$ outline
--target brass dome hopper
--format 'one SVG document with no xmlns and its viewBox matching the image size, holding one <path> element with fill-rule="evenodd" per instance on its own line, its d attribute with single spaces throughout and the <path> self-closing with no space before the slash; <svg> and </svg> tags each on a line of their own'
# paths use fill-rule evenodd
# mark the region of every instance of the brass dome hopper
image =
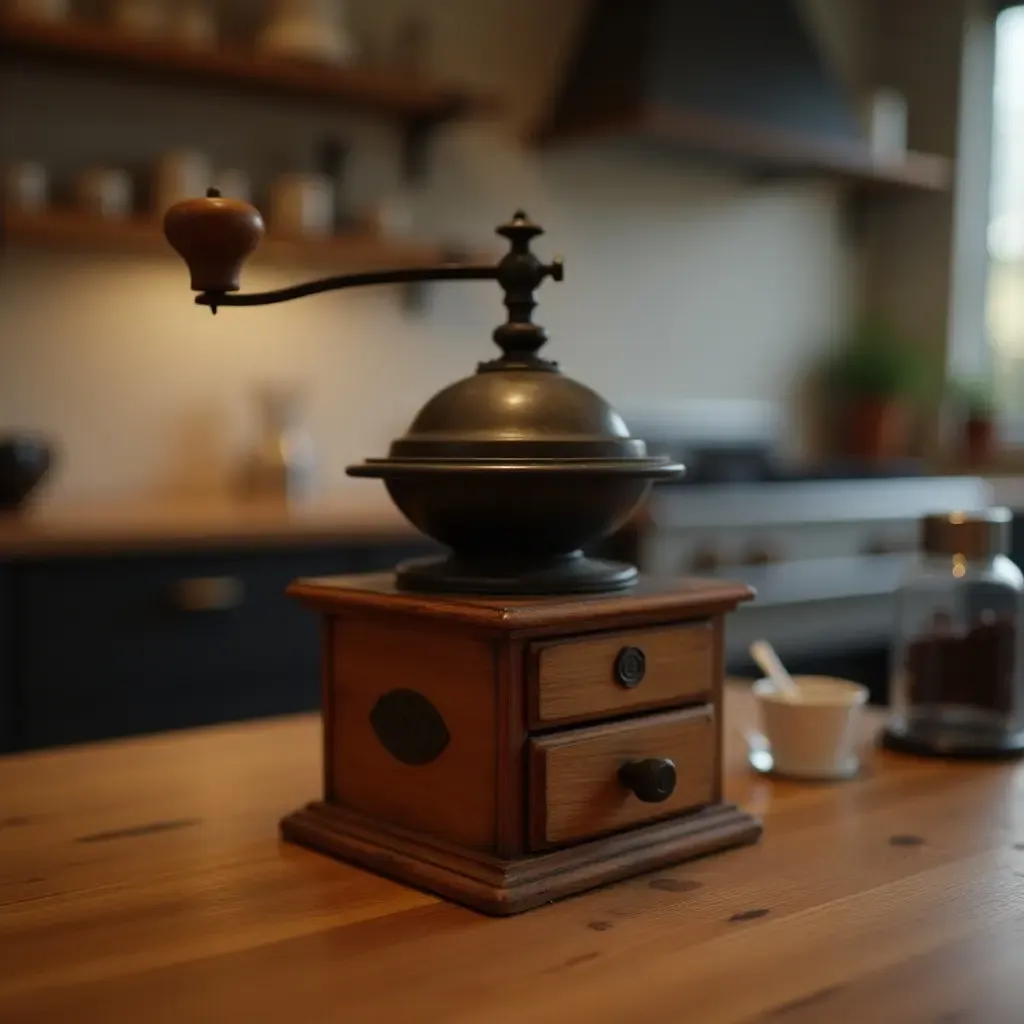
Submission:
<svg viewBox="0 0 1024 1024">
<path fill-rule="evenodd" d="M 502 355 L 478 366 L 476 373 L 445 388 L 426 403 L 404 436 L 394 441 L 388 454 L 348 468 L 349 476 L 382 478 L 394 503 L 414 526 L 450 550 L 448 555 L 406 562 L 396 569 L 396 586 L 411 591 L 506 595 L 597 593 L 627 590 L 638 578 L 635 566 L 586 556 L 584 552 L 625 522 L 647 495 L 654 481 L 680 476 L 684 468 L 664 457 L 648 457 L 644 441 L 632 438 L 622 418 L 595 392 L 560 373 L 557 365 L 538 355 L 547 338 L 543 329 L 532 322 L 536 290 L 546 278 L 562 281 L 562 263 L 542 264 L 529 248 L 542 229 L 520 212 L 496 231 L 510 243 L 510 250 L 495 266 L 442 266 L 345 275 L 268 293 L 237 294 L 241 266 L 263 236 L 261 215 L 249 205 L 224 199 L 211 190 L 207 197 L 178 204 L 166 214 L 166 237 L 189 265 L 197 303 L 210 307 L 270 304 L 355 286 L 450 280 L 496 280 L 504 292 L 508 318 L 492 335 Z"/>
</svg>

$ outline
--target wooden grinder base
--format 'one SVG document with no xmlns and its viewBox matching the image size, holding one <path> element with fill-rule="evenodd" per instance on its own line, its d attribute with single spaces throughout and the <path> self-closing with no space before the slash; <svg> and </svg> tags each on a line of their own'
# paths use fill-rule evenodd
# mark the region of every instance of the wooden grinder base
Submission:
<svg viewBox="0 0 1024 1024">
<path fill-rule="evenodd" d="M 285 838 L 492 914 L 510 915 L 599 885 L 759 839 L 761 824 L 721 798 L 723 616 L 752 595 L 744 585 L 715 581 L 645 579 L 629 594 L 519 599 L 412 594 L 395 591 L 392 576 L 360 576 L 298 582 L 291 593 L 324 615 L 324 798 L 286 817 L 280 825 Z"/>
</svg>

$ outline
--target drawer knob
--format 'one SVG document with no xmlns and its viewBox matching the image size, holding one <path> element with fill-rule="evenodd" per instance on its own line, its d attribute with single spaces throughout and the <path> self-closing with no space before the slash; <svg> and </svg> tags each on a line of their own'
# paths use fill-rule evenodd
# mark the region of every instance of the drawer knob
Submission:
<svg viewBox="0 0 1024 1024">
<path fill-rule="evenodd" d="M 661 758 L 627 761 L 620 769 L 618 774 L 620 782 L 640 800 L 647 803 L 659 803 L 669 798 L 675 789 L 677 776 L 673 760 Z"/>
<path fill-rule="evenodd" d="M 243 604 L 245 596 L 245 584 L 240 578 L 226 576 L 180 580 L 171 590 L 171 602 L 178 611 L 192 613 L 220 612 L 233 610 Z"/>
<path fill-rule="evenodd" d="M 646 669 L 646 662 L 644 653 L 639 647 L 624 647 L 617 655 L 614 665 L 614 677 L 619 684 L 630 689 L 636 687 L 643 680 Z"/>
</svg>

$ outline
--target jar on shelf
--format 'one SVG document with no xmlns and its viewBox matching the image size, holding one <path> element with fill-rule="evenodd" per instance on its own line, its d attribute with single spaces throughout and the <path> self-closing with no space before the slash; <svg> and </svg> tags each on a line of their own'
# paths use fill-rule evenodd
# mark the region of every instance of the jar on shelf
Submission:
<svg viewBox="0 0 1024 1024">
<path fill-rule="evenodd" d="M 343 0 L 273 0 L 268 19 L 257 40 L 257 47 L 262 53 L 283 58 L 294 58 L 339 63 L 350 61 L 355 55 L 355 47 L 347 28 Z"/>
<path fill-rule="evenodd" d="M 134 200 L 134 185 L 132 177 L 128 171 L 118 168 L 97 167 L 83 170 L 78 174 L 75 184 L 77 200 L 80 209 L 91 216 L 107 220 L 124 220 L 132 215 Z"/>
<path fill-rule="evenodd" d="M 16 17 L 53 22 L 67 21 L 70 16 L 70 0 L 7 0 L 3 13 Z"/>
<path fill-rule="evenodd" d="M 971 757 L 1002 756 L 1024 752 L 1024 685 L 1021 623 L 1024 576 L 1008 555 L 1013 514 L 1003 507 L 976 512 L 929 515 L 922 520 L 920 556 L 908 570 L 896 594 L 896 621 L 892 647 L 890 712 L 883 741 L 888 748 L 919 754 Z"/>
<path fill-rule="evenodd" d="M 169 12 L 165 0 L 114 0 L 112 18 L 115 29 L 123 34 L 139 38 L 157 39 L 166 32 Z"/>
<path fill-rule="evenodd" d="M 331 179 L 324 174 L 283 174 L 272 184 L 270 204 L 270 223 L 275 234 L 286 238 L 325 237 L 333 234 L 335 221 L 335 186 Z"/>
<path fill-rule="evenodd" d="M 170 37 L 177 43 L 188 49 L 209 49 L 216 46 L 218 29 L 214 10 L 208 0 L 176 0 L 170 11 L 168 24 Z"/>
<path fill-rule="evenodd" d="M 155 213 L 162 217 L 170 207 L 183 200 L 203 195 L 212 182 L 214 175 L 210 160 L 204 153 L 192 150 L 179 150 L 163 154 L 156 165 L 153 186 L 153 205 Z"/>
<path fill-rule="evenodd" d="M 20 161 L 7 166 L 4 171 L 2 203 L 10 209 L 25 213 L 42 211 L 47 205 L 49 200 L 49 175 L 46 167 L 35 161 Z"/>
</svg>

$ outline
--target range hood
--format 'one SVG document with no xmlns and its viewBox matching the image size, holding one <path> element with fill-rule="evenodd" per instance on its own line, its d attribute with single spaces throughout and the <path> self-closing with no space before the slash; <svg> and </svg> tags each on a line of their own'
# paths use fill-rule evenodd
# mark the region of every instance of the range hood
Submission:
<svg viewBox="0 0 1024 1024">
<path fill-rule="evenodd" d="M 949 166 L 943 158 L 912 154 L 901 167 L 875 167 L 847 89 L 831 69 L 795 0 L 593 0 L 568 63 L 565 78 L 535 140 L 544 147 L 600 139 L 671 148 L 728 159 L 759 171 L 825 172 L 858 180 L 922 188 L 942 188 L 948 184 Z"/>
</svg>

